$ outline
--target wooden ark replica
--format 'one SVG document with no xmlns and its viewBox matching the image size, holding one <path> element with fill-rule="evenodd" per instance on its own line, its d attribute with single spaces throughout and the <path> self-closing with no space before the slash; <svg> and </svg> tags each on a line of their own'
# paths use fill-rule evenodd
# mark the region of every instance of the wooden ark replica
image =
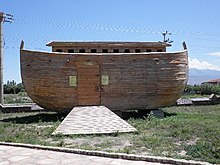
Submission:
<svg viewBox="0 0 220 165">
<path fill-rule="evenodd" d="M 176 52 L 166 52 L 166 48 L 171 45 L 164 42 L 62 42 L 52 41 L 46 45 L 52 47 L 52 52 L 45 52 L 25 50 L 23 41 L 22 41 L 20 50 L 21 70 L 22 80 L 26 90 L 31 99 L 43 108 L 51 110 L 70 110 L 76 106 L 103 105 L 113 110 L 129 110 L 134 109 L 138 110 L 151 109 L 172 105 L 179 98 L 183 91 L 188 78 L 188 58 L 186 46 L 183 44 L 185 50 Z"/>
</svg>

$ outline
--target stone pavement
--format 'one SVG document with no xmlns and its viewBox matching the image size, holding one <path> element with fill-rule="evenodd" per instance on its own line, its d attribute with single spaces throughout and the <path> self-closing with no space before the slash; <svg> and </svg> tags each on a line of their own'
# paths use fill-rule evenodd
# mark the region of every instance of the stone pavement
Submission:
<svg viewBox="0 0 220 165">
<path fill-rule="evenodd" d="M 143 161 L 136 161 L 120 159 L 108 158 L 104 157 L 92 156 L 78 154 L 61 152 L 55 151 L 44 150 L 38 149 L 34 149 L 22 147 L 18 147 L 5 145 L 0 145 L 0 165 L 67 165 L 71 164 L 76 165 L 162 165 L 159 163 L 155 163 Z"/>
</svg>

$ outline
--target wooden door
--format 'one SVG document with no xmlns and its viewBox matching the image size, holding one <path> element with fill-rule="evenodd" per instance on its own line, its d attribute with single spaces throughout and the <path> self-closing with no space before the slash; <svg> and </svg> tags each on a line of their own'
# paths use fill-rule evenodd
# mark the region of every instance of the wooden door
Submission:
<svg viewBox="0 0 220 165">
<path fill-rule="evenodd" d="M 78 100 L 78 105 L 83 105 L 81 106 L 88 105 L 100 105 L 100 92 L 99 88 L 100 84 L 99 65 L 91 62 L 89 63 L 83 62 L 85 63 L 82 63 L 77 66 L 78 84 L 77 90 Z"/>
</svg>

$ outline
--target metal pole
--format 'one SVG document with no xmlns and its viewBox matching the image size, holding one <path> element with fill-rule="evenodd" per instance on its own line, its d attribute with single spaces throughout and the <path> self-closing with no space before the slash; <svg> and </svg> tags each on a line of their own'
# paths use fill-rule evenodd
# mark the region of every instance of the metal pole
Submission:
<svg viewBox="0 0 220 165">
<path fill-rule="evenodd" d="M 1 104 L 5 103 L 3 101 L 3 90 L 4 92 L 3 83 L 3 43 L 4 45 L 3 40 L 3 28 L 2 28 L 4 20 L 4 15 L 1 11 L 0 13 L 0 104 Z"/>
</svg>

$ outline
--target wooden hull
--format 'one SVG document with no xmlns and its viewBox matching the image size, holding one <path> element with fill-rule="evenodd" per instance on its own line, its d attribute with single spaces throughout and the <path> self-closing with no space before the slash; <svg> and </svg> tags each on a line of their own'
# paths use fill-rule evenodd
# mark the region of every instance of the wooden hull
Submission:
<svg viewBox="0 0 220 165">
<path fill-rule="evenodd" d="M 188 74 L 188 59 L 187 50 L 171 53 L 163 52 L 141 53 L 110 53 L 106 54 L 94 53 L 50 53 L 26 50 L 21 49 L 20 53 L 21 59 L 21 70 L 22 80 L 26 90 L 31 99 L 39 105 L 46 109 L 55 110 L 69 110 L 76 106 L 91 105 L 104 105 L 112 110 L 151 109 L 172 105 L 181 95 L 187 82 Z M 70 76 L 76 77 L 75 86 L 70 86 Z M 107 84 L 102 84 L 102 78 L 107 74 Z"/>
</svg>

